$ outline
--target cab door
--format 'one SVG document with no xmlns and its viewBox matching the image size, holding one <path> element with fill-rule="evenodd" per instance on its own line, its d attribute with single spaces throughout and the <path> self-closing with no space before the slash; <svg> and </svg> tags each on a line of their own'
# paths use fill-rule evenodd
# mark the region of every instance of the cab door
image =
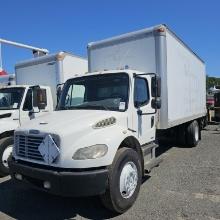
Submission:
<svg viewBox="0 0 220 220">
<path fill-rule="evenodd" d="M 36 98 L 37 98 L 35 94 L 34 95 L 34 90 L 31 88 L 29 88 L 26 93 L 26 95 L 24 101 L 22 106 L 21 104 L 20 113 L 20 123 L 21 125 L 26 122 L 30 120 L 40 116 L 44 114 L 49 112 L 49 107 L 47 104 L 47 90 L 43 88 L 40 88 L 44 94 L 46 103 L 45 107 L 38 111 L 34 112 L 34 107 L 37 107 L 36 102 Z"/>
<path fill-rule="evenodd" d="M 35 117 L 28 115 L 30 114 L 29 112 L 33 110 L 33 94 L 32 89 L 29 88 L 24 96 L 24 100 L 20 108 L 20 122 L 21 126 L 24 122 L 31 120 L 29 119 L 33 118 Z"/>
<path fill-rule="evenodd" d="M 151 86 L 151 77 L 149 76 L 141 77 L 143 76 L 136 76 L 134 80 L 134 108 L 135 106 L 134 119 L 135 129 L 137 134 L 136 134 L 141 144 L 142 145 L 146 144 L 155 140 L 155 111 L 156 110 L 151 107 L 151 94 L 150 90 Z"/>
</svg>

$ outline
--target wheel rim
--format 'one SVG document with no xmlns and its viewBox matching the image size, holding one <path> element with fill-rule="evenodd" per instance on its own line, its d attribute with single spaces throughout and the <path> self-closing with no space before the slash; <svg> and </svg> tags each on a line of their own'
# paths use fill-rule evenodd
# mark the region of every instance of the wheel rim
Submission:
<svg viewBox="0 0 220 220">
<path fill-rule="evenodd" d="M 133 194 L 137 186 L 138 180 L 138 174 L 136 165 L 132 162 L 127 162 L 124 166 L 121 172 L 120 179 L 120 192 L 122 197 L 125 198 L 130 198 Z"/>
<path fill-rule="evenodd" d="M 8 165 L 8 160 L 12 152 L 13 147 L 14 146 L 10 145 L 4 150 L 2 157 L 2 164 L 3 164 L 5 168 L 9 168 Z"/>
<path fill-rule="evenodd" d="M 199 127 L 197 126 L 195 126 L 195 137 L 196 143 L 199 139 Z"/>
</svg>

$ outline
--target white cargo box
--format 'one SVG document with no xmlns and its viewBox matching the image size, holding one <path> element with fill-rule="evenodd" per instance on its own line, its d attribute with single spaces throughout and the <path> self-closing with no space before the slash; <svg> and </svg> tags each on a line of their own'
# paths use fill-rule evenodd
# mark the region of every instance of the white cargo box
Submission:
<svg viewBox="0 0 220 220">
<path fill-rule="evenodd" d="M 18 63 L 15 65 L 16 83 L 18 85 L 35 85 L 50 86 L 52 93 L 54 104 L 56 106 L 56 89 L 57 85 L 63 83 L 70 78 L 72 78 L 78 74 L 82 74 L 88 71 L 88 64 L 86 59 L 64 52 L 60 52 L 56 54 L 47 55 Z"/>
<path fill-rule="evenodd" d="M 161 76 L 162 88 L 162 107 L 159 114 L 159 118 L 158 129 L 165 129 L 204 116 L 206 113 L 206 83 L 205 64 L 192 50 L 165 25 L 160 25 L 154 27 L 111 38 L 110 39 L 88 44 L 88 52 L 89 72 L 116 69 L 123 69 L 127 68 L 140 71 L 147 73 L 156 73 Z"/>
</svg>

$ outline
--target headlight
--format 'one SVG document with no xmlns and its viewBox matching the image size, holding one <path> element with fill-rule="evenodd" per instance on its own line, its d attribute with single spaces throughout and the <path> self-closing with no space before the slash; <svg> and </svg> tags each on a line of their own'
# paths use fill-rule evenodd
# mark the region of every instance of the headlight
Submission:
<svg viewBox="0 0 220 220">
<path fill-rule="evenodd" d="M 94 128 L 101 128 L 106 127 L 112 125 L 116 123 L 116 118 L 114 117 L 109 117 L 111 118 L 107 118 L 100 121 L 96 123 L 93 127 Z"/>
<path fill-rule="evenodd" d="M 88 147 L 81 148 L 76 151 L 72 158 L 75 160 L 81 160 L 90 159 L 94 159 L 102 157 L 105 155 L 106 155 L 107 151 L 108 151 L 108 147 L 106 145 L 102 144 L 99 144 L 95 145 Z"/>
</svg>

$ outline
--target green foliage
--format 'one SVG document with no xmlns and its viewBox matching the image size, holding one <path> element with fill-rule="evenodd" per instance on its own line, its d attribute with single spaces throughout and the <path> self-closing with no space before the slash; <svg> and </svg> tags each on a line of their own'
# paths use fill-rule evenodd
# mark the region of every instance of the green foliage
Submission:
<svg viewBox="0 0 220 220">
<path fill-rule="evenodd" d="M 215 85 L 220 85 L 220 78 L 212 77 L 211 77 L 207 75 L 206 78 L 206 89 L 210 89 L 209 88 L 214 86 Z"/>
</svg>

